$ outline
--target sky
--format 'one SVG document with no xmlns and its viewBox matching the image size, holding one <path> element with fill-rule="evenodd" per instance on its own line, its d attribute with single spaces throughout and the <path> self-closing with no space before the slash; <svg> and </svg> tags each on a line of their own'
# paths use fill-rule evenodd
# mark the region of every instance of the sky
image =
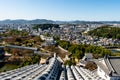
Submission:
<svg viewBox="0 0 120 80">
<path fill-rule="evenodd" d="M 13 20 L 18 19 L 25 19 L 29 20 L 36 19 L 41 19 L 56 20 L 67 21 L 76 20 L 93 21 L 120 21 L 120 0 L 0 0 L 0 20 L 11 19 Z"/>
</svg>

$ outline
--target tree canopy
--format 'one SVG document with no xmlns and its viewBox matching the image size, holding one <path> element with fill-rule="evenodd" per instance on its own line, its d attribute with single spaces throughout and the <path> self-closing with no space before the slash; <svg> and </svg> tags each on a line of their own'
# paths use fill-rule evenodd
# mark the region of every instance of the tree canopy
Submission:
<svg viewBox="0 0 120 80">
<path fill-rule="evenodd" d="M 119 39 L 120 41 L 120 28 L 116 27 L 104 26 L 97 28 L 88 32 L 88 35 L 95 36 L 108 38 Z"/>
<path fill-rule="evenodd" d="M 106 55 L 110 55 L 111 57 L 112 53 L 110 50 L 109 50 L 100 46 L 96 46 L 83 44 L 73 44 L 67 41 L 61 40 L 59 40 L 57 41 L 59 45 L 63 48 L 67 50 L 71 53 L 70 56 L 72 58 L 81 59 L 84 55 L 86 53 L 92 53 L 94 58 L 104 57 Z"/>
<path fill-rule="evenodd" d="M 42 30 L 49 29 L 50 28 L 51 30 L 52 27 L 57 28 L 59 28 L 59 25 L 57 24 L 37 24 L 33 26 L 33 30 L 34 29 L 38 30 L 40 28 Z"/>
</svg>

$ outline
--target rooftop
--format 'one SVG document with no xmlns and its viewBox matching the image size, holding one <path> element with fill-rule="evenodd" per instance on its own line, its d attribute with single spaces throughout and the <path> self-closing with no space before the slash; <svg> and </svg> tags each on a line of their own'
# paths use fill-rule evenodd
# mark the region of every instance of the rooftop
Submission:
<svg viewBox="0 0 120 80">
<path fill-rule="evenodd" d="M 107 56 L 102 59 L 103 61 L 96 61 L 97 65 L 103 69 L 109 76 L 120 76 L 120 57 L 111 56 Z M 104 60 L 105 64 L 103 63 Z"/>
</svg>

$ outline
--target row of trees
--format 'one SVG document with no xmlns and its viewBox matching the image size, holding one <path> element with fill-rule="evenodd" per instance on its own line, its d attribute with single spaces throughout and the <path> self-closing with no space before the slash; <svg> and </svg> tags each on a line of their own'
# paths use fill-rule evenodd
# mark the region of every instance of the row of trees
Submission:
<svg viewBox="0 0 120 80">
<path fill-rule="evenodd" d="M 39 36 L 29 36 L 25 37 L 16 37 L 6 38 L 2 40 L 7 44 L 15 45 L 20 46 L 26 46 L 29 47 L 27 46 L 34 47 L 40 46 L 42 42 L 43 42 Z"/>
<path fill-rule="evenodd" d="M 8 62 L 4 62 L 0 64 L 0 72 L 11 70 L 21 67 L 29 65 L 38 63 L 39 65 L 40 59 L 41 57 L 37 55 L 32 55 L 34 56 L 24 57 L 21 59 L 22 58 L 12 57 L 12 59 L 7 61 Z"/>
<path fill-rule="evenodd" d="M 28 36 L 29 33 L 28 32 L 24 30 L 25 31 L 12 30 L 8 30 L 6 33 L 2 34 L 0 34 L 0 36 L 7 37 L 22 36 Z"/>
<path fill-rule="evenodd" d="M 23 59 L 19 66 L 20 67 L 22 67 L 28 65 L 34 64 L 38 63 L 39 65 L 40 59 L 41 57 L 37 55 L 34 55 Z"/>
<path fill-rule="evenodd" d="M 88 32 L 88 35 L 102 37 L 111 38 L 115 39 L 119 39 L 120 41 L 120 28 L 116 27 L 102 26 L 104 27 L 100 27 L 95 29 Z"/>
<path fill-rule="evenodd" d="M 35 52 L 31 50 L 18 49 L 16 48 L 9 48 L 5 47 L 4 50 L 4 51 L 10 53 L 8 54 L 12 54 L 12 56 L 23 57 L 21 56 L 25 56 L 28 55 L 26 56 L 31 55 Z"/>
</svg>

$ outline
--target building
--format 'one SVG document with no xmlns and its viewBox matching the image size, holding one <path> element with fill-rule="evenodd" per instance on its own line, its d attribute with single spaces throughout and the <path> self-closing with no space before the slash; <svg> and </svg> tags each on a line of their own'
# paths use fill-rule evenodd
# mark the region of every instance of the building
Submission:
<svg viewBox="0 0 120 80">
<path fill-rule="evenodd" d="M 104 58 L 98 61 L 96 61 L 96 63 L 98 67 L 97 71 L 98 75 L 106 80 L 120 80 L 120 57 L 116 57 L 106 56 Z"/>
</svg>

